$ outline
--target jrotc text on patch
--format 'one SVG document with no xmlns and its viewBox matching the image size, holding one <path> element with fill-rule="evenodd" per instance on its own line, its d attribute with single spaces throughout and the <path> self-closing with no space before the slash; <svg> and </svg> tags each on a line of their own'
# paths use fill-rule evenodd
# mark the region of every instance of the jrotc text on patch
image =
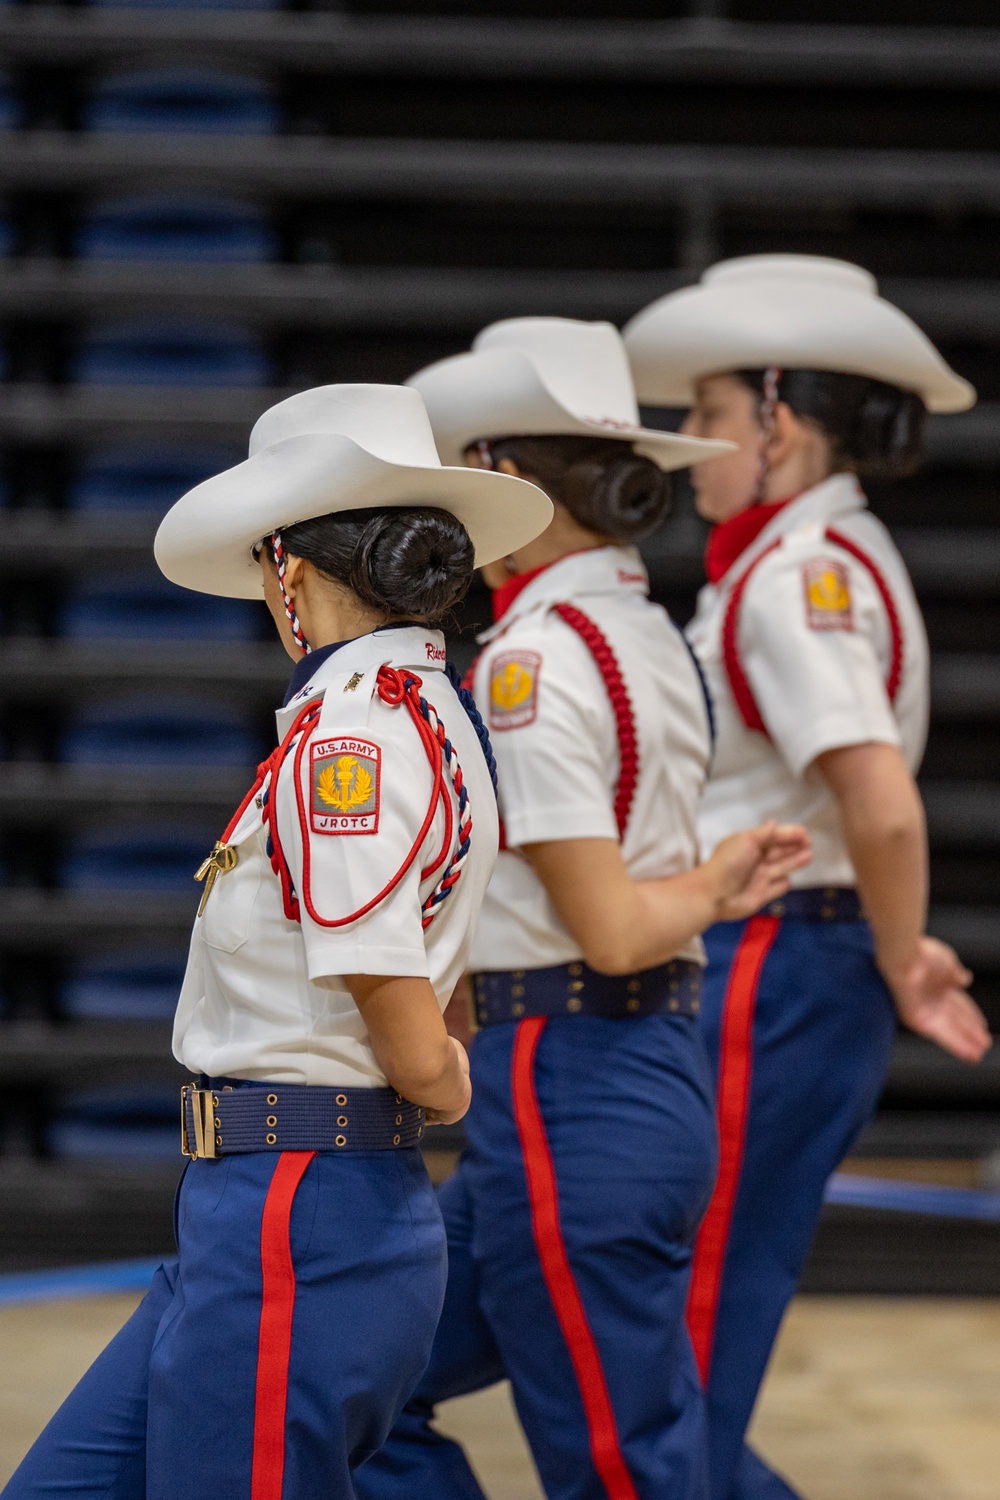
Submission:
<svg viewBox="0 0 1000 1500">
<path fill-rule="evenodd" d="M 311 746 L 310 824 L 312 832 L 323 834 L 375 834 L 378 829 L 380 798 L 380 747 L 370 742 L 347 735 L 317 742 Z"/>
<path fill-rule="evenodd" d="M 493 660 L 489 696 L 489 719 L 491 728 L 498 731 L 522 727 L 534 721 L 537 711 L 537 699 L 541 657 L 536 653 L 527 651 L 500 654 Z"/>
<path fill-rule="evenodd" d="M 844 564 L 831 559 L 814 559 L 803 566 L 803 577 L 807 623 L 810 629 L 820 631 L 853 630 L 853 613 L 849 574 Z"/>
</svg>

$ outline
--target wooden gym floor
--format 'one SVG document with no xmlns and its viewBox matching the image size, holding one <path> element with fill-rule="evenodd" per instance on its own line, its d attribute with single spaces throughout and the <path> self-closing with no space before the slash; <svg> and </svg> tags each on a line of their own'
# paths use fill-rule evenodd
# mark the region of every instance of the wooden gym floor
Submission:
<svg viewBox="0 0 1000 1500">
<path fill-rule="evenodd" d="M 787 1319 L 754 1424 L 755 1444 L 812 1500 L 996 1500 L 1000 1489 L 1000 1300 L 798 1298 Z M 135 1296 L 104 1297 L 0 1308 L 0 1484 L 6 1479 L 55 1406 L 132 1310 Z M 442 1407 L 440 1427 L 464 1441 L 491 1500 L 539 1500 L 541 1494 L 514 1418 L 505 1386 Z"/>
</svg>

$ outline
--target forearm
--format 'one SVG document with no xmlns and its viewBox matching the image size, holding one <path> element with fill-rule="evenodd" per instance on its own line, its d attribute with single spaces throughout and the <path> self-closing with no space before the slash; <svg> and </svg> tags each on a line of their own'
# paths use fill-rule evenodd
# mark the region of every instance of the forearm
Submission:
<svg viewBox="0 0 1000 1500">
<path fill-rule="evenodd" d="M 891 974 L 911 958 L 926 925 L 928 889 L 928 867 L 925 817 L 918 790 L 900 755 L 892 746 L 854 746 L 855 752 L 832 752 L 836 758 L 832 766 L 827 756 L 820 759 L 820 771 L 826 773 L 837 798 L 845 841 L 856 875 L 858 891 L 873 932 L 878 962 L 884 973 Z"/>
<path fill-rule="evenodd" d="M 605 974 L 627 974 L 668 962 L 715 919 L 721 897 L 715 873 L 704 866 L 672 877 L 636 882 L 629 877 L 617 845 L 605 840 L 582 840 L 575 844 L 559 843 L 529 846 L 523 851 L 538 873 L 564 925 L 579 945 L 589 966 Z"/>
<path fill-rule="evenodd" d="M 393 1088 L 411 1102 L 436 1112 L 451 1113 L 461 1108 L 469 1087 L 457 1046 L 448 1036 L 437 1000 L 429 981 L 423 978 L 348 976 L 346 982 L 366 1024 L 375 1058 Z"/>
</svg>

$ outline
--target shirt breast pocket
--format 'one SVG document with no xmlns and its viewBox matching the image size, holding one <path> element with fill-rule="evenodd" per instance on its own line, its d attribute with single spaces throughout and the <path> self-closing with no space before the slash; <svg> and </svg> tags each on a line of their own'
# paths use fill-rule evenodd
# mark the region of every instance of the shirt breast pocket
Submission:
<svg viewBox="0 0 1000 1500">
<path fill-rule="evenodd" d="M 211 948 L 227 953 L 234 953 L 245 944 L 250 934 L 256 903 L 263 879 L 266 861 L 263 831 L 259 828 L 237 845 L 238 857 L 236 866 L 216 879 L 200 919 L 203 941 Z"/>
</svg>

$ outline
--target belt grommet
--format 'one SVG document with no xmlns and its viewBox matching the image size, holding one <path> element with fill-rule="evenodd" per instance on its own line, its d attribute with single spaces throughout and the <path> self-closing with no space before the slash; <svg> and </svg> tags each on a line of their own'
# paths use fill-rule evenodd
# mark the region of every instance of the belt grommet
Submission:
<svg viewBox="0 0 1000 1500">
<path fill-rule="evenodd" d="M 571 962 L 568 966 L 568 973 L 573 977 L 577 977 L 583 973 L 583 964 L 577 961 L 575 962 Z"/>
<path fill-rule="evenodd" d="M 573 1013 L 579 1012 L 582 1008 L 583 1002 L 576 996 L 572 996 L 567 1002 L 567 1009 Z"/>
<path fill-rule="evenodd" d="M 346 1137 L 339 1133 L 335 1138 L 335 1146 L 342 1147 L 346 1145 Z"/>
<path fill-rule="evenodd" d="M 277 1122 L 277 1117 L 274 1115 L 270 1115 L 266 1117 L 266 1123 L 268 1127 L 272 1127 L 276 1126 Z"/>
<path fill-rule="evenodd" d="M 276 1136 L 273 1132 L 266 1135 L 266 1142 L 268 1145 L 272 1145 L 276 1144 Z"/>
<path fill-rule="evenodd" d="M 642 981 L 636 978 L 633 978 L 628 981 L 627 988 L 630 994 L 637 994 L 641 991 Z"/>
<path fill-rule="evenodd" d="M 398 1147 L 401 1138 L 399 1134 L 395 1134 L 393 1138 L 393 1145 Z"/>
<path fill-rule="evenodd" d="M 515 999 L 520 999 L 524 994 L 524 986 L 521 984 L 514 984 L 511 988 L 511 996 Z"/>
<path fill-rule="evenodd" d="M 217 1148 L 221 1148 L 222 1144 L 222 1136 L 217 1134 L 215 1138 L 215 1144 Z"/>
<path fill-rule="evenodd" d="M 700 1009 L 700 1001 L 694 999 L 691 1003 L 691 1009 L 693 1014 L 697 1014 Z"/>
<path fill-rule="evenodd" d="M 214 1119 L 214 1125 L 216 1130 L 221 1130 L 221 1120 L 217 1115 Z"/>
<path fill-rule="evenodd" d="M 523 1015 L 525 1010 L 524 1003 L 517 1001 L 512 1004 L 512 1014 L 519 1017 Z"/>
<path fill-rule="evenodd" d="M 525 976 L 525 971 L 521 970 L 512 971 L 512 976 L 515 981 L 519 982 L 523 980 Z"/>
<path fill-rule="evenodd" d="M 348 1117 L 345 1115 L 340 1115 L 337 1119 L 337 1124 L 339 1127 L 343 1127 L 347 1126 L 348 1122 Z"/>
<path fill-rule="evenodd" d="M 404 1103 L 402 1095 L 397 1092 L 395 1098 L 395 1102 L 398 1104 Z M 344 1101 L 346 1104 L 346 1099 Z"/>
<path fill-rule="evenodd" d="M 212 1099 L 213 1107 L 218 1108 L 219 1102 L 218 1095 L 213 1092 Z"/>
<path fill-rule="evenodd" d="M 278 1100 L 277 1095 L 273 1093 L 268 1093 L 266 1101 L 268 1105 L 273 1105 L 277 1104 Z"/>
<path fill-rule="evenodd" d="M 638 1011 L 640 1007 L 639 999 L 633 996 L 627 1000 L 627 1010 L 632 1013 Z"/>
<path fill-rule="evenodd" d="M 343 1106 L 347 1104 L 347 1096 L 341 1092 L 336 1095 L 336 1105 Z"/>
<path fill-rule="evenodd" d="M 397 1126 L 402 1124 L 403 1120 L 401 1114 L 397 1114 L 395 1118 L 395 1123 Z"/>
<path fill-rule="evenodd" d="M 417 1131 L 417 1135 L 418 1139 L 422 1137 L 424 1128 L 421 1124 Z"/>
<path fill-rule="evenodd" d="M 669 1010 L 672 1012 L 676 1012 L 679 1008 L 679 1000 L 675 998 L 671 998 L 669 1001 Z"/>
</svg>

